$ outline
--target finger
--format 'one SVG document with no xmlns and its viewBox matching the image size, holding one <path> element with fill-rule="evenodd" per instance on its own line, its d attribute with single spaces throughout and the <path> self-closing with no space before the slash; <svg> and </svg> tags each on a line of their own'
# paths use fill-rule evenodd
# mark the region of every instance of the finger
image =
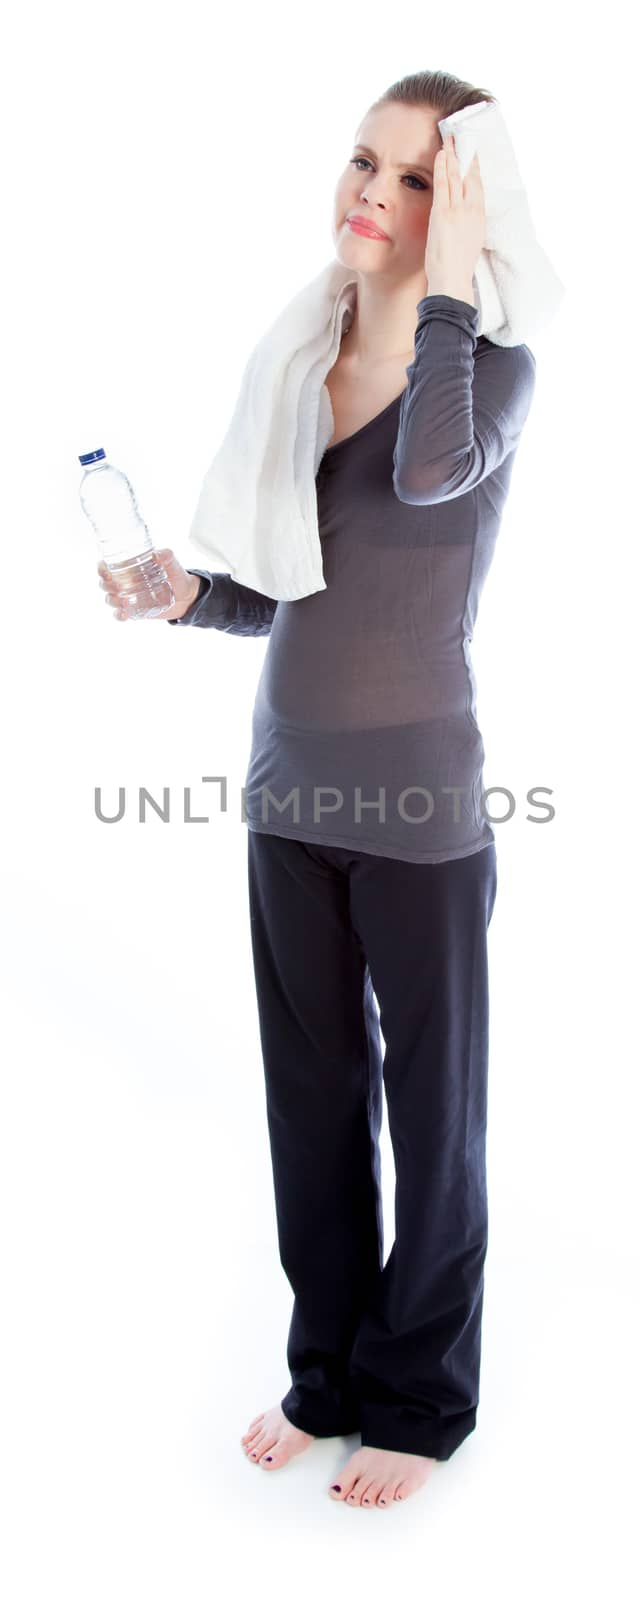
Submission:
<svg viewBox="0 0 641 1600">
<path fill-rule="evenodd" d="M 471 199 L 476 206 L 484 206 L 485 194 L 481 175 L 479 155 L 477 151 L 469 165 L 465 180 L 465 197 Z"/>
<path fill-rule="evenodd" d="M 459 164 L 454 145 L 454 138 L 450 135 L 447 155 L 448 173 L 450 188 L 451 198 L 456 201 L 462 199 L 462 179 Z"/>
<path fill-rule="evenodd" d="M 440 192 L 441 196 L 448 191 L 447 150 L 444 148 L 437 152 L 435 159 L 433 178 L 435 192 Z"/>
</svg>

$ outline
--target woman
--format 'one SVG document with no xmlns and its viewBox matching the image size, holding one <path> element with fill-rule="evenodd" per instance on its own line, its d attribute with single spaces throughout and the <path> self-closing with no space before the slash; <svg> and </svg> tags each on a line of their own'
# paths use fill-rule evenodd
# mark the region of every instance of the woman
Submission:
<svg viewBox="0 0 641 1600">
<path fill-rule="evenodd" d="M 287 1351 L 292 1383 L 282 1402 L 254 1418 L 242 1440 L 248 1459 L 274 1471 L 318 1437 L 361 1430 L 362 1440 L 329 1492 L 353 1505 L 386 1507 L 417 1490 L 475 1427 L 478 1402 L 484 1265 L 488 1228 L 485 1153 L 489 1015 L 487 937 L 497 886 L 494 833 L 481 808 L 484 746 L 475 715 L 475 680 L 469 652 L 480 592 L 491 561 L 517 447 L 533 396 L 535 364 L 527 345 L 502 349 L 480 335 L 471 279 L 484 239 L 485 212 L 477 161 L 463 183 L 451 140 L 442 148 L 438 118 L 492 96 L 443 73 L 401 79 L 367 113 L 336 191 L 333 230 L 337 257 L 358 274 L 355 312 L 326 381 L 336 426 L 316 479 L 326 588 L 293 602 L 277 602 L 222 575 L 182 567 L 170 551 L 161 552 L 177 597 L 166 621 L 270 637 L 256 698 L 246 795 L 251 929 L 281 1261 L 295 1295 Z M 384 1265 L 379 1144 L 384 1082 L 396 1175 L 395 1242 Z M 119 615 L 117 589 L 101 565 L 109 601 Z"/>
</svg>

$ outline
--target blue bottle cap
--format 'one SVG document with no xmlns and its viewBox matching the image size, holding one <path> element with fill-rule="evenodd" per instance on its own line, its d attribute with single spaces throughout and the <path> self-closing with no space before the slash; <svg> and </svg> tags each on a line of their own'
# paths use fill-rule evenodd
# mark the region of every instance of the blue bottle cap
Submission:
<svg viewBox="0 0 641 1600">
<path fill-rule="evenodd" d="M 105 458 L 105 452 L 103 448 L 81 455 L 78 457 L 80 464 L 85 465 L 97 460 Z"/>
</svg>

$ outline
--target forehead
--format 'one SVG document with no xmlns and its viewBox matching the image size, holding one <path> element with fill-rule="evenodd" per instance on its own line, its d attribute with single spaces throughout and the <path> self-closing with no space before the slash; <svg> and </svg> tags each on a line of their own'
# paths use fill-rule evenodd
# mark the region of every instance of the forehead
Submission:
<svg viewBox="0 0 641 1600">
<path fill-rule="evenodd" d="M 437 121 L 443 113 L 430 107 L 410 107 L 392 102 L 373 109 L 367 113 L 356 130 L 354 144 L 366 146 L 378 154 L 388 154 L 399 164 L 408 165 L 421 163 L 431 170 L 436 153 L 442 146 L 442 140 Z"/>
</svg>

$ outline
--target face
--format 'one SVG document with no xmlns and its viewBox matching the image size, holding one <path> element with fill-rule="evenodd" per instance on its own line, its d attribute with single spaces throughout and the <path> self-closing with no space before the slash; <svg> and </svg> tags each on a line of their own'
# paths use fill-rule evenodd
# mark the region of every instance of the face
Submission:
<svg viewBox="0 0 641 1600">
<path fill-rule="evenodd" d="M 338 259 L 346 266 L 368 273 L 391 273 L 400 278 L 414 274 L 423 268 L 432 198 L 434 159 L 443 142 L 438 127 L 439 111 L 389 103 L 369 112 L 356 131 L 356 142 L 334 193 L 333 236 Z M 387 235 L 387 239 L 368 238 L 351 227 L 347 219 L 355 215 L 363 217 Z"/>
</svg>

